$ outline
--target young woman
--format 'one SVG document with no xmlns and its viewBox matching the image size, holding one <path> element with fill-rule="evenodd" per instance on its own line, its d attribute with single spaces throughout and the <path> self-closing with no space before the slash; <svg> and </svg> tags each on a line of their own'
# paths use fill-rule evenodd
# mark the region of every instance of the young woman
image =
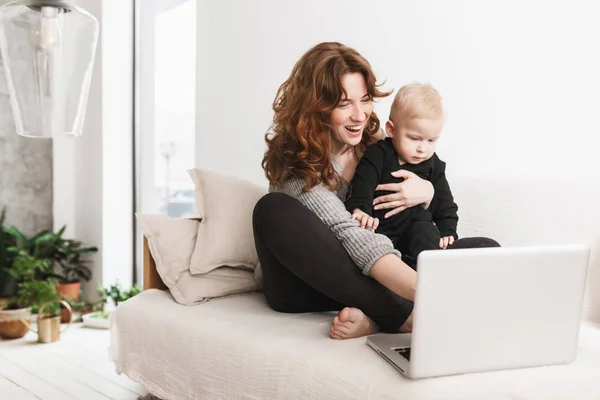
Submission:
<svg viewBox="0 0 600 400">
<path fill-rule="evenodd" d="M 367 147 L 381 138 L 380 122 L 373 110 L 373 100 L 390 94 L 381 91 L 369 63 L 356 51 L 339 43 L 321 43 L 305 53 L 295 65 L 290 76 L 279 88 L 273 107 L 275 113 L 272 131 L 266 138 L 268 147 L 262 163 L 272 190 L 257 203 L 253 217 L 255 242 L 263 274 L 263 285 L 267 302 L 275 311 L 292 312 L 342 311 L 334 318 L 330 333 L 332 338 L 343 339 L 367 335 L 380 330 L 386 332 L 411 331 L 416 272 L 404 263 L 388 238 L 360 226 L 345 209 L 343 201 L 358 162 Z M 434 194 L 432 184 L 407 171 L 399 171 L 397 176 L 406 178 L 402 183 L 377 188 L 395 193 L 376 199 L 377 208 L 390 209 L 389 216 L 415 205 L 428 206 Z M 494 240 L 483 238 L 458 239 L 451 248 L 497 246 Z"/>
</svg>

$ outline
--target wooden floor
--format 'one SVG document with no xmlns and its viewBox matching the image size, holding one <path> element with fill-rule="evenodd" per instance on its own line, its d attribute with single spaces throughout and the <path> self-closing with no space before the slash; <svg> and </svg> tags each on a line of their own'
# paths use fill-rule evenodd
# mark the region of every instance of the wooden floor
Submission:
<svg viewBox="0 0 600 400">
<path fill-rule="evenodd" d="M 33 400 L 37 399 L 48 400 L 105 400 L 109 399 L 122 400 L 134 400 L 148 393 L 141 386 L 123 375 L 116 375 L 114 364 L 110 361 L 107 351 L 109 344 L 109 331 L 84 328 L 81 324 L 74 324 L 61 337 L 60 341 L 49 344 L 40 344 L 36 342 L 37 334 L 30 332 L 24 339 L 0 341 L 0 400 Z"/>
</svg>

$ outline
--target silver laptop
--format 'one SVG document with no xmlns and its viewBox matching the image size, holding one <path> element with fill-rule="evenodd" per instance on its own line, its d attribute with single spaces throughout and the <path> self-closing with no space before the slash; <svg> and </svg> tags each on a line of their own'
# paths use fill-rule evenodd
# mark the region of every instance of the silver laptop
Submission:
<svg viewBox="0 0 600 400">
<path fill-rule="evenodd" d="M 418 259 L 418 270 L 412 334 L 378 334 L 367 337 L 367 344 L 407 377 L 421 378 L 486 371 L 570 363 L 576 355 L 590 250 L 588 245 L 564 245 L 528 247 L 468 249 L 422 252 Z"/>
</svg>

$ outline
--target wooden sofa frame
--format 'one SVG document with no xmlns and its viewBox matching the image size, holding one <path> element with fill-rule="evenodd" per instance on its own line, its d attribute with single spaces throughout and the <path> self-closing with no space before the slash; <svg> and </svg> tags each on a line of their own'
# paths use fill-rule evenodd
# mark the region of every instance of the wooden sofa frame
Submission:
<svg viewBox="0 0 600 400">
<path fill-rule="evenodd" d="M 147 238 L 143 235 L 143 252 L 142 256 L 143 260 L 143 290 L 153 289 L 168 290 L 157 271 L 155 261 L 152 256 L 149 247 Z"/>
</svg>

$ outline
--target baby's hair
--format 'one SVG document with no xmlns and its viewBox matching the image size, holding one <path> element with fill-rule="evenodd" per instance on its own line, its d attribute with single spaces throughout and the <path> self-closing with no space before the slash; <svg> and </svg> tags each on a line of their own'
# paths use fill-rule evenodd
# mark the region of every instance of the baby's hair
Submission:
<svg viewBox="0 0 600 400">
<path fill-rule="evenodd" d="M 437 119 L 443 117 L 443 108 L 440 94 L 432 85 L 425 83 L 411 83 L 400 88 L 395 97 L 390 112 L 390 119 L 397 118 L 400 120 L 408 120 L 416 118 L 431 119 Z"/>
</svg>

